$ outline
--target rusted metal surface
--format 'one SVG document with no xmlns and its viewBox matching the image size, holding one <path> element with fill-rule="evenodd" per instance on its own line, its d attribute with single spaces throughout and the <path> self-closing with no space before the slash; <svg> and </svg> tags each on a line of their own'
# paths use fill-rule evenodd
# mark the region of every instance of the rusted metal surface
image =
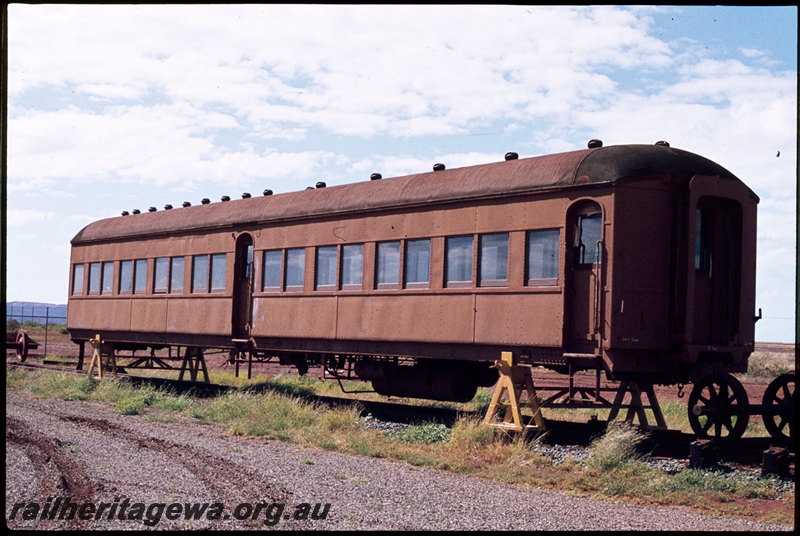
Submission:
<svg viewBox="0 0 800 536">
<path fill-rule="evenodd" d="M 514 160 L 418 174 L 403 177 L 355 183 L 333 187 L 237 200 L 113 218 L 89 224 L 71 240 L 74 245 L 96 241 L 193 230 L 207 230 L 286 220 L 348 214 L 379 209 L 458 201 L 481 197 L 504 196 L 511 194 L 627 180 L 649 175 L 665 173 L 673 176 L 703 174 L 734 178 L 731 173 L 707 159 L 676 149 L 643 145 L 608 147 Z"/>
<path fill-rule="evenodd" d="M 26 330 L 21 329 L 14 332 L 7 332 L 6 347 L 11 350 L 15 350 L 18 361 L 23 362 L 27 359 L 29 350 L 37 349 L 39 345 L 38 342 L 31 338 Z"/>
<path fill-rule="evenodd" d="M 576 363 L 595 363 L 613 379 L 649 383 L 689 383 L 713 373 L 741 371 L 753 349 L 755 294 L 755 235 L 757 195 L 723 167 L 700 156 L 664 146 L 627 145 L 584 150 L 324 188 L 124 216 L 92 223 L 73 238 L 71 264 L 82 266 L 69 301 L 68 329 L 75 340 L 88 340 L 100 332 L 105 340 L 131 344 L 234 349 L 234 339 L 252 337 L 258 348 L 299 356 L 340 355 L 377 360 L 395 357 L 454 361 L 452 378 L 458 378 L 459 361 L 494 362 L 502 350 L 516 353 L 522 363 L 566 369 Z M 389 240 L 405 246 L 415 238 L 429 241 L 428 279 L 423 286 L 403 286 L 404 270 L 394 288 L 377 285 L 378 244 Z M 557 233 L 556 273 L 528 280 L 529 232 L 545 230 Z M 481 283 L 481 238 L 493 232 L 507 236 L 507 274 L 489 286 Z M 224 255 L 225 281 L 214 291 L 194 292 L 192 276 L 196 256 Z M 448 239 L 472 236 L 471 272 L 457 285 L 447 284 Z M 184 274 L 179 288 L 156 294 L 152 277 L 157 257 L 179 258 Z M 120 263 L 133 259 L 146 260 L 148 285 L 141 293 L 120 293 Z M 333 245 L 337 255 L 336 282 L 317 289 L 317 247 Z M 359 287 L 342 285 L 343 245 L 359 245 L 362 262 Z M 114 263 L 113 289 L 106 293 L 89 290 L 91 263 Z M 262 286 L 267 251 L 282 255 L 278 288 Z M 302 279 L 286 285 L 289 249 L 302 254 Z M 714 272 L 704 269 L 703 255 L 714 256 Z"/>
</svg>

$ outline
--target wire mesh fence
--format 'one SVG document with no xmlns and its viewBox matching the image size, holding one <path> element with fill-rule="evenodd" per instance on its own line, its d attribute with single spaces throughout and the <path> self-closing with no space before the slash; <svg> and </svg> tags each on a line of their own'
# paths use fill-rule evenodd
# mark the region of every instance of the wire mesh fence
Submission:
<svg viewBox="0 0 800 536">
<path fill-rule="evenodd" d="M 14 332 L 24 328 L 33 338 L 43 338 L 42 355 L 47 355 L 48 349 L 48 341 L 54 329 L 63 330 L 66 323 L 67 318 L 65 305 L 56 305 L 33 303 L 11 303 L 6 305 L 6 316 L 7 332 Z"/>
</svg>

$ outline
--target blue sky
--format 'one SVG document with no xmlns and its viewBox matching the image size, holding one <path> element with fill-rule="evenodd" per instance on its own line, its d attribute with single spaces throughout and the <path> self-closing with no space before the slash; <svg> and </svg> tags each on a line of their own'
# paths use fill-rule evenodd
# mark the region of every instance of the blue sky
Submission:
<svg viewBox="0 0 800 536">
<path fill-rule="evenodd" d="M 740 177 L 761 197 L 759 212 L 757 305 L 765 311 L 755 333 L 759 341 L 793 340 L 797 162 L 797 7 L 462 6 L 146 5 L 9 5 L 9 60 L 7 216 L 7 299 L 66 303 L 70 239 L 87 223 L 137 208 L 238 196 L 243 192 L 296 191 L 323 179 L 330 185 L 366 180 L 374 170 L 388 177 L 430 170 L 435 161 L 454 167 L 496 161 L 512 149 L 523 157 L 584 148 L 591 137 L 609 144 L 668 142 L 713 159 Z"/>
</svg>

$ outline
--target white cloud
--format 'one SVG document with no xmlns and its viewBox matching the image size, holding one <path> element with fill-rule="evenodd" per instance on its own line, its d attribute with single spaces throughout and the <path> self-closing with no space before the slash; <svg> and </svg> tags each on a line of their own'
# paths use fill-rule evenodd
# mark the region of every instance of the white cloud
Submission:
<svg viewBox="0 0 800 536">
<path fill-rule="evenodd" d="M 40 223 L 50 218 L 55 218 L 55 212 L 48 212 L 25 209 L 9 209 L 7 212 L 7 224 L 10 226 L 21 226 L 30 224 L 35 222 Z"/>
<path fill-rule="evenodd" d="M 319 179 L 332 184 L 365 179 L 375 170 L 387 177 L 430 170 L 434 161 L 444 161 L 449 168 L 498 160 L 507 149 L 540 154 L 583 148 L 590 137 L 613 143 L 652 143 L 660 139 L 711 158 L 741 177 L 762 197 L 763 226 L 759 230 L 759 262 L 769 262 L 794 235 L 794 227 L 777 224 L 794 218 L 797 149 L 797 73 L 777 70 L 769 52 L 733 39 L 728 52 L 681 33 L 666 41 L 654 18 L 669 7 L 560 6 L 294 5 L 13 5 L 9 7 L 8 192 L 17 219 L 51 211 L 63 222 L 77 211 L 111 211 L 178 202 L 198 192 L 205 198 L 268 186 L 277 192 L 300 189 Z M 784 281 L 786 274 L 765 267 L 759 293 Z M 60 203 L 64 199 L 79 199 L 91 208 Z"/>
</svg>

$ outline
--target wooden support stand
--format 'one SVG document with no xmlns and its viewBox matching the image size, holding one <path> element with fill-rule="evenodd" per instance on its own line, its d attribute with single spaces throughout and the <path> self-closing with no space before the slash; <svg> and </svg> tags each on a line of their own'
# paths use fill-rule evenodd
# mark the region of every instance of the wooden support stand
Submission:
<svg viewBox="0 0 800 536">
<path fill-rule="evenodd" d="M 638 417 L 639 423 L 642 428 L 649 429 L 667 430 L 667 426 L 656 397 L 652 385 L 648 384 L 642 385 L 634 382 L 624 381 L 620 384 L 607 420 L 610 423 L 615 420 L 621 408 L 627 407 L 628 410 L 624 422 L 633 423 L 634 417 Z M 653 413 L 656 424 L 650 426 L 646 414 L 645 409 L 651 409 Z M 647 395 L 649 406 L 644 405 L 642 398 L 643 393 Z M 626 394 L 630 394 L 630 403 L 626 405 L 623 402 Z"/>
<path fill-rule="evenodd" d="M 110 370 L 116 377 L 117 371 L 116 359 L 113 344 L 102 342 L 99 333 L 94 338 L 89 341 L 93 349 L 93 353 L 87 374 L 91 376 L 95 366 L 97 366 L 98 372 L 97 379 L 103 379 L 106 371 Z"/>
<path fill-rule="evenodd" d="M 170 364 L 155 356 L 155 349 L 151 348 L 150 353 L 148 356 L 138 358 L 125 366 L 128 368 L 153 369 L 174 369 Z"/>
<path fill-rule="evenodd" d="M 500 377 L 483 423 L 511 432 L 540 432 L 545 430 L 545 425 L 540 406 L 538 402 L 529 368 L 518 365 L 512 352 L 502 352 L 500 360 L 496 362 Z M 497 422 L 497 415 L 499 407 L 505 407 L 505 413 L 502 421 Z M 525 407 L 530 408 L 532 415 L 527 415 L 522 412 Z M 521 400 L 523 393 L 527 395 L 525 403 Z M 506 394 L 508 401 L 503 401 Z"/>
<path fill-rule="evenodd" d="M 188 370 L 190 375 L 191 381 L 197 381 L 198 373 L 202 370 L 204 378 L 204 383 L 210 383 L 208 372 L 202 349 L 194 347 L 187 347 L 185 353 L 180 370 L 179 381 L 182 381 L 184 377 L 184 373 Z"/>
</svg>

